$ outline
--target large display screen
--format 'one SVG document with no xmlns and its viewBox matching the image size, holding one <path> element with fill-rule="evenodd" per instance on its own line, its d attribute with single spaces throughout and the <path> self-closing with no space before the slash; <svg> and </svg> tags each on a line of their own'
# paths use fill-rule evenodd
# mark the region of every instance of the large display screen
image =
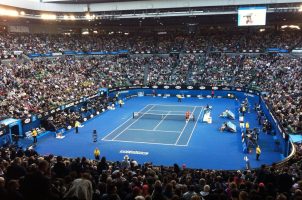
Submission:
<svg viewBox="0 0 302 200">
<path fill-rule="evenodd" d="M 238 26 L 253 26 L 266 25 L 266 14 L 267 8 L 265 7 L 240 7 L 238 10 Z"/>
</svg>

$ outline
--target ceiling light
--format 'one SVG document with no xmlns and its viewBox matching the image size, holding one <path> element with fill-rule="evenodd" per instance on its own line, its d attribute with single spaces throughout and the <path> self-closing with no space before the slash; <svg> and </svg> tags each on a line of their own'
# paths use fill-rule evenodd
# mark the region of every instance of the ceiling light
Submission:
<svg viewBox="0 0 302 200">
<path fill-rule="evenodd" d="M 52 14 L 41 14 L 41 19 L 48 20 L 56 20 L 56 15 Z"/>
<path fill-rule="evenodd" d="M 18 11 L 14 10 L 0 9 L 0 15 L 11 16 L 15 17 L 20 15 L 19 14 Z"/>
</svg>

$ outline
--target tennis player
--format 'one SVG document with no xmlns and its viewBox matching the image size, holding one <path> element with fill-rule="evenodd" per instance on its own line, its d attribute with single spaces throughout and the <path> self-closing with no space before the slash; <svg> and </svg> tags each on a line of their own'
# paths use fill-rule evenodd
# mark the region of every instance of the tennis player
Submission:
<svg viewBox="0 0 302 200">
<path fill-rule="evenodd" d="M 188 111 L 185 113 L 185 117 L 187 123 L 188 122 L 190 117 L 190 111 Z"/>
</svg>

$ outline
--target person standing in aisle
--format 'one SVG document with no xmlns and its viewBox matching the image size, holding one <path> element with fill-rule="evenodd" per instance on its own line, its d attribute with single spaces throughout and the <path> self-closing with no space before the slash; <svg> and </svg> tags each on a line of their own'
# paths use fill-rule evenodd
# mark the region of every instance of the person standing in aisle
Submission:
<svg viewBox="0 0 302 200">
<path fill-rule="evenodd" d="M 33 129 L 31 134 L 32 134 L 34 144 L 38 143 L 37 142 L 37 136 L 38 134 L 36 129 Z"/>
<path fill-rule="evenodd" d="M 94 151 L 94 154 L 95 160 L 99 160 L 100 158 L 100 150 L 96 147 Z"/>
<path fill-rule="evenodd" d="M 78 133 L 79 131 L 80 122 L 78 121 L 76 121 L 75 124 L 75 133 Z"/>
<path fill-rule="evenodd" d="M 256 160 L 260 160 L 259 159 L 261 152 L 260 146 L 258 145 L 256 149 Z"/>
</svg>

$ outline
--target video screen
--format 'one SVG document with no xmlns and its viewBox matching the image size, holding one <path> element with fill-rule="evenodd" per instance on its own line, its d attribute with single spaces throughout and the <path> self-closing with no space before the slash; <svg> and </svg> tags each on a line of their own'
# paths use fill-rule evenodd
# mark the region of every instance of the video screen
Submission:
<svg viewBox="0 0 302 200">
<path fill-rule="evenodd" d="M 266 14 L 267 8 L 265 7 L 242 7 L 238 9 L 238 26 L 253 26 L 266 25 Z"/>
</svg>

